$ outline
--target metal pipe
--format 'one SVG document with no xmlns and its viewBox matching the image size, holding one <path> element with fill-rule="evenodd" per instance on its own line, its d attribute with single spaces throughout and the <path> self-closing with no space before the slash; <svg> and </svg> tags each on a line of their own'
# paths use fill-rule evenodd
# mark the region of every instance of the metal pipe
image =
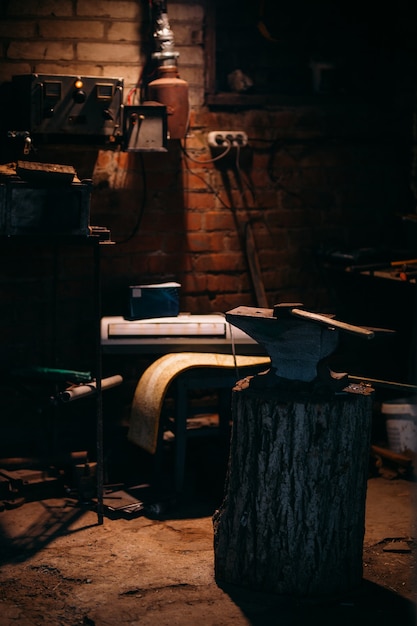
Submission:
<svg viewBox="0 0 417 626">
<path fill-rule="evenodd" d="M 167 11 L 166 0 L 159 1 L 157 0 L 152 3 L 154 10 L 153 21 L 154 19 L 154 33 L 155 49 L 152 54 L 152 58 L 158 61 L 159 66 L 164 65 L 176 65 L 176 61 L 180 54 L 174 49 L 175 44 L 173 32 L 170 27 Z"/>
<path fill-rule="evenodd" d="M 175 51 L 174 36 L 169 23 L 165 0 L 152 1 L 155 49 L 151 57 L 158 63 L 157 78 L 149 83 L 147 87 L 148 98 L 165 105 L 167 112 L 167 119 L 168 139 L 179 139 L 185 137 L 188 128 L 189 118 L 189 108 L 188 83 L 179 77 L 177 67 L 177 60 L 179 53 Z"/>
</svg>

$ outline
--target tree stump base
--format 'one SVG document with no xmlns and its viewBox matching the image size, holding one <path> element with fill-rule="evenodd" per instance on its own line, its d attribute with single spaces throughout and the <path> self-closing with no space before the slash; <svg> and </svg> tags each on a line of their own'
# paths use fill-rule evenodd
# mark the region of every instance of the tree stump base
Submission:
<svg viewBox="0 0 417 626">
<path fill-rule="evenodd" d="M 351 591 L 361 584 L 366 492 L 369 464 L 372 399 L 370 395 L 344 393 L 318 399 L 307 393 L 247 389 L 233 394 L 232 405 L 233 423 L 229 464 L 223 504 L 213 516 L 214 530 L 215 576 L 218 584 L 230 584 L 270 593 L 304 596 L 340 595 Z"/>
</svg>

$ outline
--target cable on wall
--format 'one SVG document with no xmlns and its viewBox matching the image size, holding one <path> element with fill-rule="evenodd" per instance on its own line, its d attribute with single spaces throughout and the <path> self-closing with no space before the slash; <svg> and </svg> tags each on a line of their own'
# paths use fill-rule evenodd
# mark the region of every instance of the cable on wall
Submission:
<svg viewBox="0 0 417 626">
<path fill-rule="evenodd" d="M 114 242 L 118 245 L 124 244 L 128 242 L 135 237 L 139 230 L 143 217 L 147 201 L 147 184 L 146 173 L 144 165 L 143 153 L 139 153 L 139 157 L 141 168 L 141 173 L 143 184 L 143 190 L 140 205 L 139 211 L 136 222 L 130 234 L 125 239 Z"/>
<path fill-rule="evenodd" d="M 186 157 L 188 159 L 198 164 L 210 164 L 214 162 L 218 161 L 224 158 L 230 151 L 232 147 L 232 141 L 227 140 L 228 145 L 222 153 L 217 156 L 207 160 L 203 160 L 196 159 L 190 155 L 185 146 L 186 144 L 186 137 L 184 140 L 184 145 L 181 144 L 181 150 Z"/>
</svg>

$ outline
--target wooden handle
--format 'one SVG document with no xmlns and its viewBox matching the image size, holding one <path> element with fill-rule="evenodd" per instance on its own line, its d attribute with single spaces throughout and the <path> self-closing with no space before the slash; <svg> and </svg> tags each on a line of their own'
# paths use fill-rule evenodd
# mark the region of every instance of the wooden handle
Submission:
<svg viewBox="0 0 417 626">
<path fill-rule="evenodd" d="M 374 331 L 361 327 L 336 320 L 328 316 L 307 311 L 300 309 L 294 308 L 290 311 L 294 315 L 310 321 L 324 324 L 347 332 L 352 333 L 367 339 L 372 339 L 374 336 Z"/>
</svg>

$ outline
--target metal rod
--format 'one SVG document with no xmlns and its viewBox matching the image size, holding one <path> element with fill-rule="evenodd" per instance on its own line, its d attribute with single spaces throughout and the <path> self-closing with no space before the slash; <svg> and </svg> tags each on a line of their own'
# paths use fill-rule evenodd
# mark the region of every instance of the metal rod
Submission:
<svg viewBox="0 0 417 626">
<path fill-rule="evenodd" d="M 359 383 L 363 383 L 370 384 L 381 387 L 402 391 L 406 391 L 417 392 L 417 386 L 410 384 L 383 380 L 371 378 L 348 375 L 348 380 L 352 382 Z"/>
<path fill-rule="evenodd" d="M 101 286 L 100 275 L 101 271 L 100 264 L 100 245 L 99 241 L 93 241 L 94 249 L 94 280 L 96 341 L 96 407 L 96 436 L 97 440 L 96 444 L 97 464 L 97 509 L 98 525 L 103 524 L 103 486 L 104 476 L 103 431 L 102 382 L 102 368 L 101 345 L 100 327 L 101 311 Z"/>
</svg>

